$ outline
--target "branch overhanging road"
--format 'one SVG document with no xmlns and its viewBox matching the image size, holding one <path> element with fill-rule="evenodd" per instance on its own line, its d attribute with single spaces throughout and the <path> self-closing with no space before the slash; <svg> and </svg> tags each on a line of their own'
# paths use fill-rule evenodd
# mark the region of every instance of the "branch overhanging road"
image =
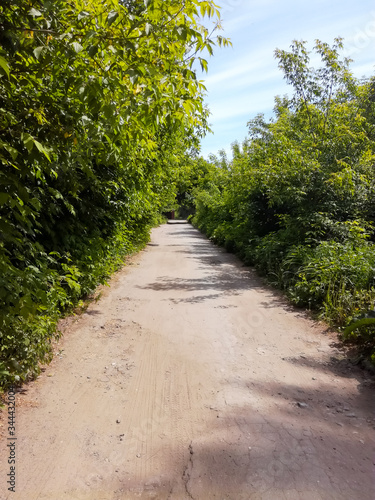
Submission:
<svg viewBox="0 0 375 500">
<path fill-rule="evenodd" d="M 348 362 L 332 344 L 334 337 L 299 311 L 293 310 L 277 293 L 266 287 L 250 268 L 245 267 L 233 256 L 214 246 L 190 225 L 163 225 L 153 231 L 151 243 L 113 278 L 109 289 L 67 328 L 59 347 L 60 353 L 42 375 L 17 395 L 16 493 L 7 491 L 6 476 L 9 470 L 5 436 L 1 441 L 0 499 L 55 500 L 185 499 L 338 500 L 375 500 L 374 379 Z"/>
</svg>

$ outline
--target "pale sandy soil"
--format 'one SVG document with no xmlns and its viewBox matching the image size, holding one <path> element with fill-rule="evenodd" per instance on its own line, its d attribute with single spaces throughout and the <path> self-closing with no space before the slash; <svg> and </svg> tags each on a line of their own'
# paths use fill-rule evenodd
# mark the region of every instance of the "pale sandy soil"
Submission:
<svg viewBox="0 0 375 500">
<path fill-rule="evenodd" d="M 58 348 L 60 353 L 42 375 L 17 395 L 16 493 L 7 492 L 6 475 L 9 470 L 5 433 L 0 443 L 0 498 L 20 500 L 118 500 L 123 499 L 268 500 L 375 500 L 375 410 L 373 377 L 350 364 L 333 344 L 335 337 L 302 313 L 291 308 L 233 256 L 215 247 L 189 225 L 165 225 L 154 230 L 151 244 L 113 279 L 100 301 L 92 303 L 85 314 L 69 322 Z"/>
</svg>

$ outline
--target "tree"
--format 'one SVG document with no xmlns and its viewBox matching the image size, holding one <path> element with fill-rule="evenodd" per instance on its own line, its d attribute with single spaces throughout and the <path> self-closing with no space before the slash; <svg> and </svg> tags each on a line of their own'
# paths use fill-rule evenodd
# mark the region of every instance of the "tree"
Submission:
<svg viewBox="0 0 375 500">
<path fill-rule="evenodd" d="M 310 127 L 310 133 L 317 139 L 317 119 L 320 120 L 321 133 L 325 134 L 328 123 L 332 99 L 339 94 L 347 95 L 356 88 L 354 80 L 349 70 L 350 58 L 339 59 L 339 50 L 343 49 L 343 41 L 341 37 L 335 38 L 332 48 L 326 43 L 316 40 L 314 50 L 320 57 L 324 65 L 317 69 L 309 66 L 311 53 L 306 48 L 306 41 L 293 40 L 290 53 L 284 50 L 276 49 L 275 56 L 287 82 L 293 86 L 295 94 L 291 102 L 296 108 L 303 106 L 307 114 Z M 317 112 L 314 117 L 313 111 Z"/>
</svg>

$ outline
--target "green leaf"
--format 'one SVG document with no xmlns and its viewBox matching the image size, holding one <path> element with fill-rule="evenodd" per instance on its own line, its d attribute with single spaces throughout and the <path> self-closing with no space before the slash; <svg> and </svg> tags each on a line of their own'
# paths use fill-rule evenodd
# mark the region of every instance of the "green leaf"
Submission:
<svg viewBox="0 0 375 500">
<path fill-rule="evenodd" d="M 201 15 L 203 18 L 206 14 L 207 10 L 207 4 L 203 3 L 200 6 Z"/>
<path fill-rule="evenodd" d="M 34 145 L 34 140 L 32 136 L 30 134 L 26 133 L 22 133 L 21 135 L 21 139 L 23 142 L 29 153 L 31 153 L 32 150 Z"/>
<path fill-rule="evenodd" d="M 8 63 L 4 57 L 0 56 L 0 68 L 5 72 L 9 79 L 10 73 L 10 71 Z"/>
<path fill-rule="evenodd" d="M 37 60 L 38 58 L 38 61 L 45 47 L 43 46 L 38 46 L 40 47 L 36 47 L 33 52 Z"/>
<path fill-rule="evenodd" d="M 50 156 L 49 155 L 47 151 L 42 145 L 42 144 L 37 141 L 34 138 L 34 143 L 37 148 L 39 152 L 43 153 L 50 162 L 51 162 Z"/>
<path fill-rule="evenodd" d="M 16 159 L 18 155 L 18 151 L 13 147 L 9 144 L 0 140 L 0 148 L 4 148 L 11 156 L 14 161 Z"/>
<path fill-rule="evenodd" d="M 3 205 L 9 200 L 10 196 L 8 193 L 0 193 L 0 205 Z"/>
<path fill-rule="evenodd" d="M 134 84 L 136 83 L 139 77 L 139 73 L 135 70 L 133 69 L 131 69 L 127 71 L 127 73 L 129 76 L 131 83 Z"/>
<path fill-rule="evenodd" d="M 203 71 L 207 72 L 208 70 L 208 64 L 206 60 L 202 58 L 199 58 L 202 71 Z"/>
<path fill-rule="evenodd" d="M 26 133 L 21 133 L 21 138 L 23 142 L 29 153 L 31 153 L 32 150 L 34 145 L 37 147 L 38 151 L 42 153 L 46 156 L 49 161 L 51 161 L 51 160 L 47 151 L 42 145 L 42 144 L 33 138 L 30 134 Z"/>
<path fill-rule="evenodd" d="M 347 326 L 344 331 L 344 335 L 346 336 L 356 329 L 366 326 L 375 325 L 375 312 L 373 311 L 369 311 L 371 312 L 366 313 L 360 318 L 356 320 Z"/>
<path fill-rule="evenodd" d="M 177 32 L 179 36 L 179 38 L 185 41 L 186 41 L 187 37 L 187 30 L 185 26 L 183 25 L 182 25 L 177 28 Z"/>
<path fill-rule="evenodd" d="M 119 14 L 117 11 L 112 11 L 108 14 L 107 21 L 108 26 L 110 26 L 118 18 Z"/>
<path fill-rule="evenodd" d="M 94 57 L 97 53 L 99 49 L 99 46 L 97 45 L 91 45 L 88 49 L 88 53 L 90 57 Z"/>
<path fill-rule="evenodd" d="M 191 113 L 194 109 L 194 106 L 193 106 L 191 101 L 185 101 L 182 103 L 184 108 L 187 113 Z"/>
</svg>

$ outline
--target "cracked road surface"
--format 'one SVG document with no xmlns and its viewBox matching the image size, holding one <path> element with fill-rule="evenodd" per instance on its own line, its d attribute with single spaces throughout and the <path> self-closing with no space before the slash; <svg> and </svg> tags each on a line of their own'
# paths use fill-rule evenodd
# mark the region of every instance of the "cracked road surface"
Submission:
<svg viewBox="0 0 375 500">
<path fill-rule="evenodd" d="M 323 326 L 311 321 L 300 311 L 292 309 L 277 293 L 264 286 L 251 269 L 243 266 L 235 257 L 216 247 L 189 225 L 163 225 L 153 231 L 151 243 L 114 277 L 100 300 L 91 304 L 85 314 L 68 321 L 54 360 L 40 377 L 17 394 L 16 494 L 8 492 L 5 478 L 9 470 L 4 426 L 1 442 L 0 498 L 23 500 L 217 499 L 224 500 L 375 500 L 375 428 L 374 378 L 347 362 L 334 343 L 335 337 L 326 333 Z"/>
</svg>

